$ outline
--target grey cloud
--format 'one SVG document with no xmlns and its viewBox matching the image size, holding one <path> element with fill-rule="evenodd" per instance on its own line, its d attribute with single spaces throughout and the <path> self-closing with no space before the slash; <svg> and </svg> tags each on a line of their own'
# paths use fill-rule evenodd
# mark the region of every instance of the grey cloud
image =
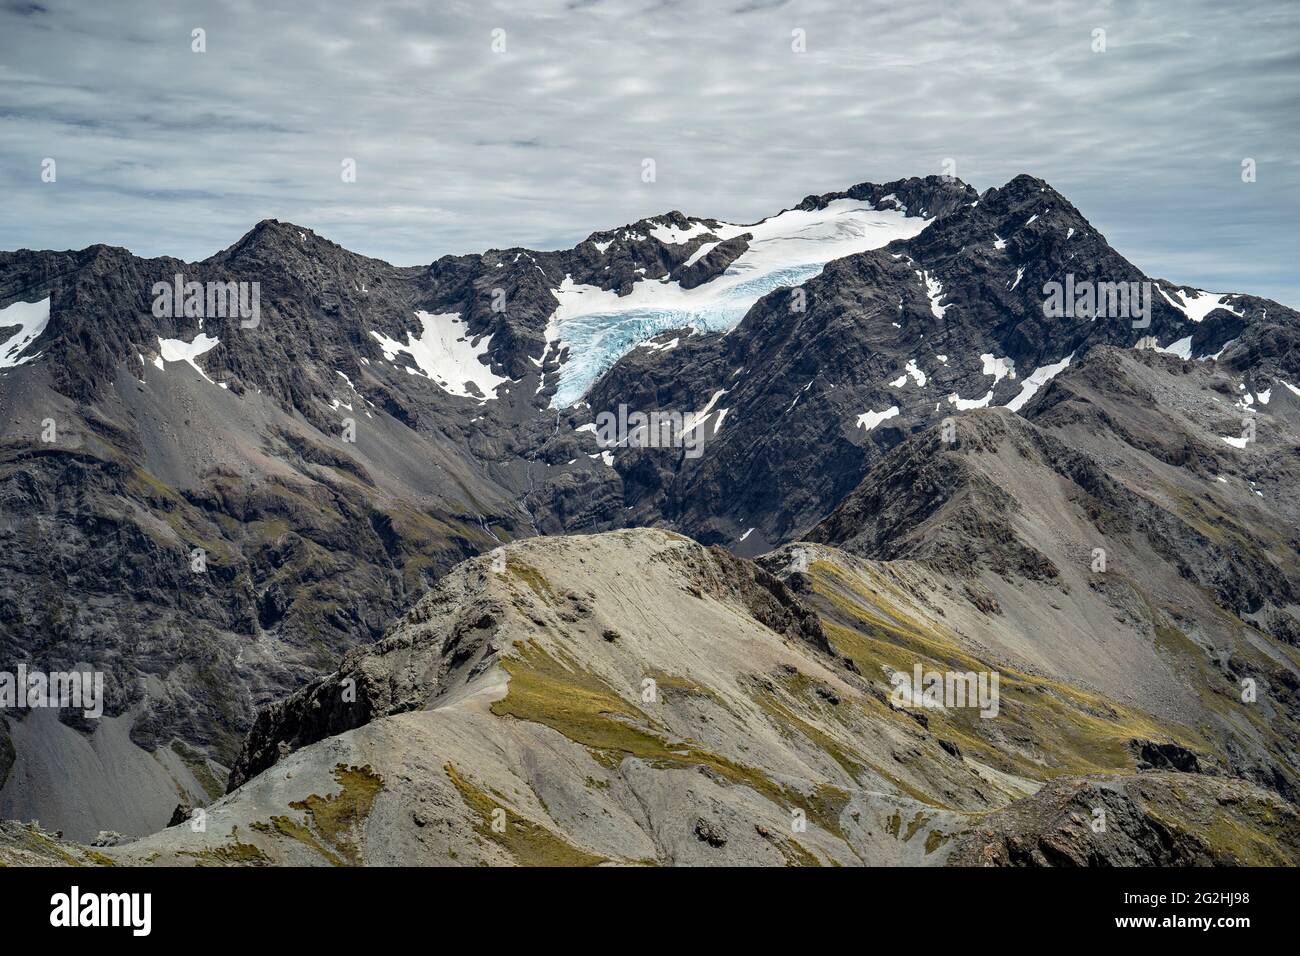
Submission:
<svg viewBox="0 0 1300 956">
<path fill-rule="evenodd" d="M 871 6 L 847 2 L 652 3 L 642 0 L 497 4 L 454 0 L 436 5 L 338 0 L 279 7 L 241 2 L 66 4 L 51 2 L 0 7 L 0 177 L 6 196 L 0 247 L 78 247 L 101 241 L 191 259 L 212 254 L 266 216 L 298 222 L 359 251 L 406 265 L 490 247 L 571 245 L 592 231 L 671 209 L 741 221 L 759 219 L 808 195 L 863 181 L 933 173 L 951 156 L 961 177 L 981 189 L 1026 171 L 1050 180 L 1127 256 L 1151 274 L 1219 291 L 1241 288 L 1300 304 L 1294 259 L 1300 179 L 1293 94 L 1300 85 L 1300 11 L 1285 3 L 940 2 Z M 58 183 L 40 183 L 40 162 L 47 155 L 59 161 Z M 1242 157 L 1258 160 L 1258 182 L 1240 182 Z M 190 31 L 206 29 L 208 53 L 190 53 Z M 344 157 L 359 164 L 355 185 L 338 178 Z M 806 31 L 807 53 L 791 52 L 791 30 Z M 644 158 L 657 161 L 656 183 L 639 179 Z M 1090 50 L 1095 27 L 1107 30 L 1107 52 Z M 506 53 L 490 51 L 494 28 L 506 29 Z"/>
<path fill-rule="evenodd" d="M 32 2 L 9 2 L 0 7 L 3 12 L 25 17 L 32 17 L 48 13 L 48 8 L 40 4 Z"/>
</svg>

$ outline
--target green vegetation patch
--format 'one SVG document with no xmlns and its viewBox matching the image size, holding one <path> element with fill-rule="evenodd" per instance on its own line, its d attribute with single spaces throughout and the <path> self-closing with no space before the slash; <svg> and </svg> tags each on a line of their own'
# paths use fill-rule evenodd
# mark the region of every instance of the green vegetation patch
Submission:
<svg viewBox="0 0 1300 956">
<path fill-rule="evenodd" d="M 375 799 L 383 787 L 383 779 L 368 766 L 350 767 L 340 763 L 333 769 L 333 775 L 342 788 L 340 793 L 326 797 L 311 795 L 304 800 L 289 803 L 292 809 L 304 811 L 306 815 L 304 822 L 319 838 L 323 843 L 333 848 L 347 865 L 360 865 L 360 852 L 354 841 L 369 814 Z"/>
<path fill-rule="evenodd" d="M 314 851 L 334 866 L 358 866 L 363 862 L 356 841 L 379 793 L 384 789 L 383 778 L 368 765 L 357 767 L 339 763 L 331 772 L 341 788 L 339 793 L 325 797 L 312 794 L 303 800 L 290 802 L 290 808 L 303 812 L 303 818 L 297 821 L 288 816 L 273 816 L 270 822 L 257 822 L 251 826 L 258 832 L 294 840 Z"/>
<path fill-rule="evenodd" d="M 925 846 L 925 854 L 929 855 L 936 851 L 951 838 L 952 834 L 946 834 L 936 829 L 932 831 L 928 834 Z"/>
<path fill-rule="evenodd" d="M 822 863 L 819 859 L 795 840 L 790 839 L 776 842 L 776 846 L 784 858 L 786 866 L 795 867 L 821 867 Z"/>
<path fill-rule="evenodd" d="M 576 847 L 548 828 L 514 812 L 491 794 L 481 789 L 458 773 L 449 762 L 444 767 L 447 776 L 476 819 L 476 829 L 478 833 L 507 852 L 522 866 L 573 867 L 584 867 L 606 862 L 604 858 Z M 494 811 L 504 811 L 504 826 L 494 830 Z"/>
<path fill-rule="evenodd" d="M 219 847 L 194 851 L 180 851 L 178 855 L 194 858 L 200 866 L 263 866 L 272 864 L 271 860 L 258 846 L 240 841 L 237 826 L 232 831 L 233 842 Z"/>
<path fill-rule="evenodd" d="M 344 860 L 322 844 L 307 826 L 287 816 L 273 816 L 269 824 L 261 821 L 252 824 L 253 829 L 266 834 L 276 834 L 299 842 L 327 860 L 332 866 L 347 866 Z"/>
<path fill-rule="evenodd" d="M 510 574 L 526 583 L 539 599 L 548 601 L 554 598 L 555 593 L 548 580 L 542 572 L 526 564 L 516 561 L 509 561 L 506 568 Z"/>
</svg>

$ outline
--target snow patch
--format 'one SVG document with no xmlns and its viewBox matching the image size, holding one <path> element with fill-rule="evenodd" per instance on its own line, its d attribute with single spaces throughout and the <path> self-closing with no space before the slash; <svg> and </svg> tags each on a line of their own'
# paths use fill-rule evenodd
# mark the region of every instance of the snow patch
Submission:
<svg viewBox="0 0 1300 956">
<path fill-rule="evenodd" d="M 920 271 L 916 273 L 926 288 L 926 292 L 930 302 L 932 314 L 937 318 L 943 318 L 948 306 L 939 304 L 943 294 L 943 286 L 939 280 L 930 276 L 927 271 Z"/>
<path fill-rule="evenodd" d="M 188 343 L 178 339 L 159 339 L 160 356 L 154 363 L 160 369 L 165 368 L 163 362 L 184 361 L 197 371 L 206 381 L 213 382 L 194 360 L 219 344 L 219 339 L 210 337 L 205 333 L 199 333 L 193 341 Z"/>
<path fill-rule="evenodd" d="M 1072 353 L 1059 362 L 1039 367 L 1023 380 L 1020 393 L 1011 400 L 1005 407 L 1014 412 L 1019 412 L 1024 406 L 1037 392 L 1040 388 L 1069 365 L 1073 357 Z"/>
<path fill-rule="evenodd" d="M 0 310 L 0 329 L 17 326 L 19 330 L 0 343 L 0 368 L 12 368 L 37 358 L 40 353 L 24 357 L 22 353 L 43 333 L 49 323 L 51 298 L 35 302 L 16 302 Z"/>
<path fill-rule="evenodd" d="M 680 337 L 675 337 L 667 343 L 657 343 L 649 341 L 641 343 L 638 347 L 645 348 L 655 351 L 668 351 L 677 348 L 680 343 Z"/>
<path fill-rule="evenodd" d="M 910 376 L 918 387 L 924 387 L 927 380 L 926 374 L 920 369 L 915 359 L 910 359 L 905 366 L 904 373 L 897 379 L 889 383 L 892 387 L 897 388 L 901 387 L 905 384 L 908 377 Z"/>
<path fill-rule="evenodd" d="M 475 398 L 482 402 L 496 397 L 496 389 L 510 380 L 492 373 L 489 366 L 480 361 L 480 357 L 487 357 L 492 335 L 481 336 L 477 346 L 468 338 L 468 327 L 457 313 L 431 313 L 418 310 L 415 314 L 422 324 L 422 331 L 418 338 L 409 332 L 407 344 L 403 344 L 376 331 L 369 334 L 378 341 L 387 361 L 394 361 L 398 352 L 405 352 L 414 360 L 421 374 L 430 379 L 451 395 Z M 470 392 L 466 383 L 473 383 L 483 396 Z"/>
<path fill-rule="evenodd" d="M 803 395 L 811 386 L 814 380 L 810 380 L 795 396 L 790 405 L 787 407 L 786 412 L 791 411 L 795 406 Z"/>
<path fill-rule="evenodd" d="M 882 412 L 877 412 L 869 410 L 857 417 L 857 426 L 865 428 L 869 432 L 883 422 L 899 415 L 900 411 L 898 406 L 895 405 Z"/>
<path fill-rule="evenodd" d="M 1178 302 L 1161 287 L 1160 292 L 1169 304 L 1183 312 L 1190 321 L 1198 324 L 1212 311 L 1217 308 L 1223 308 L 1238 315 L 1242 313 L 1226 305 L 1224 300 L 1233 294 L 1227 293 L 1214 293 L 1201 290 L 1193 290 L 1190 296 L 1183 289 L 1175 290 L 1178 297 Z"/>
<path fill-rule="evenodd" d="M 727 389 L 718 389 L 711 397 L 704 409 L 684 415 L 681 433 L 684 438 L 705 422 L 711 414 L 719 399 L 730 390 Z M 714 435 L 720 430 L 722 422 L 730 408 L 724 408 L 719 411 L 717 421 L 714 426 Z"/>
<path fill-rule="evenodd" d="M 689 268 L 706 256 L 721 243 L 719 242 L 707 242 L 700 245 L 692 255 L 683 263 L 683 268 Z"/>
<path fill-rule="evenodd" d="M 963 399 L 955 392 L 950 394 L 947 400 L 959 410 L 967 410 L 979 408 L 984 408 L 988 406 L 993 396 L 993 389 L 990 389 L 981 399 Z"/>
<path fill-rule="evenodd" d="M 1235 338 L 1225 343 L 1216 353 L 1199 356 L 1199 361 L 1213 360 L 1217 361 L 1226 349 L 1237 341 Z"/>
<path fill-rule="evenodd" d="M 1192 336 L 1187 336 L 1172 343 L 1166 347 L 1155 346 L 1155 351 L 1161 353 L 1174 355 L 1182 359 L 1187 360 L 1191 358 L 1191 350 Z"/>
<path fill-rule="evenodd" d="M 985 353 L 980 356 L 982 363 L 982 373 L 987 376 L 994 376 L 996 385 L 1003 377 L 1016 378 L 1015 362 L 1007 357 L 997 358 L 991 353 Z"/>
<path fill-rule="evenodd" d="M 650 231 L 651 236 L 662 243 L 671 245 L 682 244 L 697 236 L 709 233 L 711 229 L 703 223 L 695 222 L 685 229 L 681 229 L 668 225 L 656 225 Z"/>
</svg>

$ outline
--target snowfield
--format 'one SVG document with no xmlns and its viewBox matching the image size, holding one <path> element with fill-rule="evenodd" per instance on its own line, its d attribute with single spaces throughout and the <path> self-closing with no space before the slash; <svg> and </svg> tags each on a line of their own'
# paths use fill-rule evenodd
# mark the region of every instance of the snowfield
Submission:
<svg viewBox="0 0 1300 956">
<path fill-rule="evenodd" d="M 449 394 L 477 399 L 481 402 L 496 398 L 496 389 L 510 380 L 492 373 L 490 366 L 479 359 L 486 357 L 490 347 L 491 335 L 482 336 L 476 345 L 469 339 L 467 326 L 457 313 L 431 313 L 419 311 L 415 313 L 422 325 L 422 334 L 417 337 L 408 332 L 408 342 L 403 344 L 376 331 L 369 332 L 379 343 L 387 361 L 393 362 L 401 351 L 412 357 L 422 374 L 431 379 Z M 478 390 L 472 393 L 467 386 L 472 384 Z"/>
</svg>

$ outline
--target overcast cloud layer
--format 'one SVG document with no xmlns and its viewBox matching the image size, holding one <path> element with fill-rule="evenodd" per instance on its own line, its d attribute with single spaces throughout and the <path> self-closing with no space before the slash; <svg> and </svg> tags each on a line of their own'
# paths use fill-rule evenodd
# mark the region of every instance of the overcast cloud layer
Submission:
<svg viewBox="0 0 1300 956">
<path fill-rule="evenodd" d="M 919 0 L 904 3 L 630 0 L 400 3 L 315 0 L 311 3 L 0 0 L 0 248 L 79 248 L 102 241 L 142 254 L 201 259 L 230 244 L 263 217 L 294 221 L 357 251 L 407 265 L 492 247 L 567 248 L 591 232 L 671 209 L 737 221 L 758 220 L 813 193 L 941 171 L 944 158 L 956 159 L 956 174 L 982 191 L 1023 171 L 1045 178 L 1075 203 L 1121 252 L 1150 274 L 1217 291 L 1251 291 L 1300 307 L 1297 226 L 1300 210 L 1300 3 L 1203 0 L 1110 3 Z M 206 29 L 207 53 L 191 53 L 191 30 Z M 342 159 L 356 159 L 357 182 L 340 181 Z M 57 183 L 40 182 L 45 157 L 57 161 Z M 1242 183 L 1241 162 L 1256 159 L 1258 182 Z M 657 182 L 641 182 L 642 159 L 656 160 Z M 492 52 L 492 30 L 505 29 L 506 52 Z M 1106 29 L 1106 53 L 1092 52 L 1095 28 Z M 806 53 L 790 49 L 795 29 L 806 31 Z"/>
</svg>

